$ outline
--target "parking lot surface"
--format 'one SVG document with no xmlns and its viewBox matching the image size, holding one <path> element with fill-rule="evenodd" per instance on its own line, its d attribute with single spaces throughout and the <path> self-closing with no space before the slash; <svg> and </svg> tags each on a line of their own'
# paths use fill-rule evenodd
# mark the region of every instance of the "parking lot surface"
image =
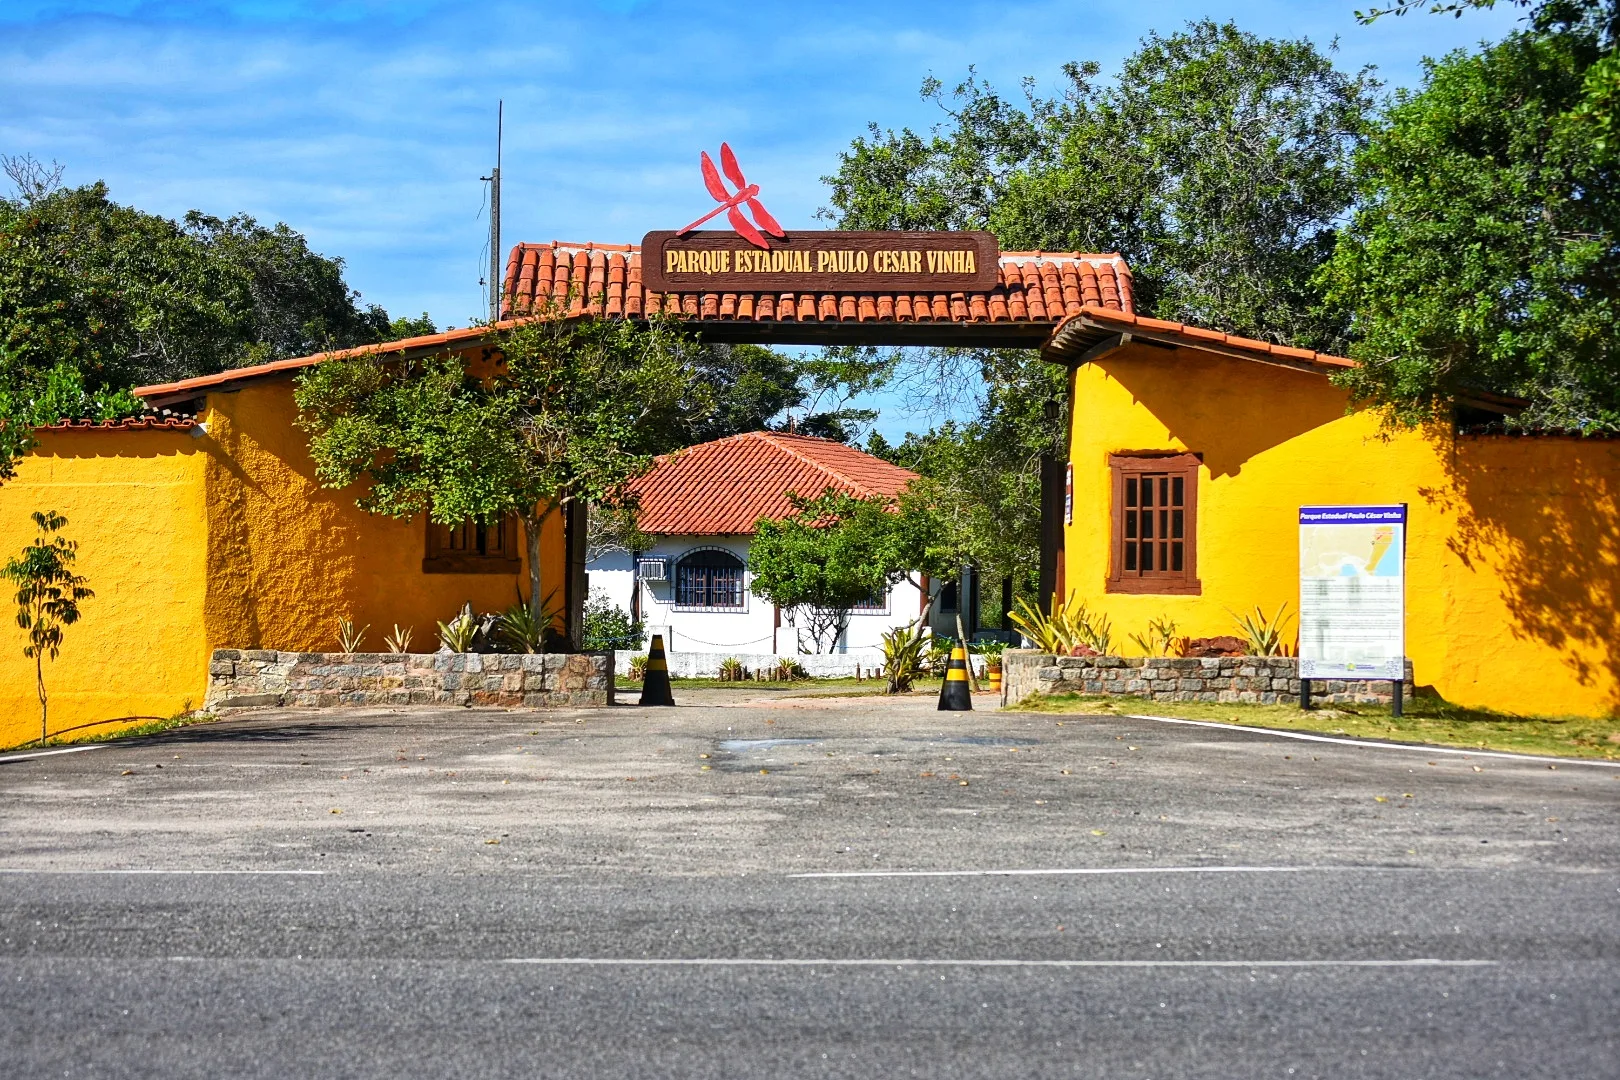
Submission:
<svg viewBox="0 0 1620 1080">
<path fill-rule="evenodd" d="M 29 1076 L 858 1076 L 1613 1076 L 1620 1035 L 1620 768 L 1329 744 L 1135 719 L 933 710 L 931 700 L 700 692 L 673 709 L 266 712 L 77 752 L 0 761 L 0 1021 L 6 1057 Z"/>
</svg>

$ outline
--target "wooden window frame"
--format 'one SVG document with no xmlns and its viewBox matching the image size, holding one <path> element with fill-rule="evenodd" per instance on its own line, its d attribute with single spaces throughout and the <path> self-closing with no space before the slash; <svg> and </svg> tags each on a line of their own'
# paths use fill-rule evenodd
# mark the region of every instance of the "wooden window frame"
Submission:
<svg viewBox="0 0 1620 1080">
<path fill-rule="evenodd" d="M 519 524 L 515 517 L 507 516 L 497 525 L 501 551 L 484 554 L 453 547 L 452 532 L 476 527 L 478 523 L 469 521 L 453 527 L 440 525 L 430 520 L 426 522 L 425 553 L 422 563 L 422 572 L 426 574 L 515 574 L 521 571 Z"/>
<path fill-rule="evenodd" d="M 1111 551 L 1109 572 L 1104 589 L 1109 593 L 1169 595 L 1202 595 L 1201 582 L 1197 574 L 1198 508 L 1199 476 L 1202 464 L 1199 456 L 1189 453 L 1167 453 L 1138 452 L 1109 455 L 1112 491 L 1110 527 Z M 1181 571 L 1143 571 L 1125 569 L 1126 521 L 1126 479 L 1146 473 L 1180 474 L 1184 479 L 1183 565 Z"/>
</svg>

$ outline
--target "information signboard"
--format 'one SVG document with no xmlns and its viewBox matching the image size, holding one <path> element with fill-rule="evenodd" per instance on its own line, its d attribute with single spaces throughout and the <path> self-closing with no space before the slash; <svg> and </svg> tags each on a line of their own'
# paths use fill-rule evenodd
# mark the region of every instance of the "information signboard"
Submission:
<svg viewBox="0 0 1620 1080">
<path fill-rule="evenodd" d="M 1406 505 L 1376 506 L 1308 506 L 1300 508 L 1300 677 L 1304 679 L 1386 679 L 1398 681 L 1404 678 L 1404 570 Z"/>
</svg>

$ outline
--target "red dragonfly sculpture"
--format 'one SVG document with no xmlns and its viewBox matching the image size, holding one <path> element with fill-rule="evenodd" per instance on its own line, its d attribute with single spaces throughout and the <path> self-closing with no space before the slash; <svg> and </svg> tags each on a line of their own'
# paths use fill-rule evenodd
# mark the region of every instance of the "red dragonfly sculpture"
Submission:
<svg viewBox="0 0 1620 1080">
<path fill-rule="evenodd" d="M 727 188 L 708 153 L 703 150 L 700 161 L 705 187 L 721 205 L 681 230 L 679 234 L 686 234 L 723 212 L 734 230 L 756 247 L 767 250 L 769 246 L 762 232 L 778 238 L 785 238 L 785 231 L 757 199 L 760 190 L 757 184 L 748 184 L 728 143 L 722 143 L 720 152 L 721 168 L 737 190 L 733 192 Z M 743 206 L 753 215 L 752 223 L 740 210 Z"/>
</svg>

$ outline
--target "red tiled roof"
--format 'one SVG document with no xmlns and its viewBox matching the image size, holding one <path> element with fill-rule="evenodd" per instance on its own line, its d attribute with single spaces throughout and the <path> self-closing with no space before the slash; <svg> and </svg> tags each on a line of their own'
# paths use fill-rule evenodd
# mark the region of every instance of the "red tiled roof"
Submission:
<svg viewBox="0 0 1620 1080">
<path fill-rule="evenodd" d="M 888 294 L 822 293 L 711 293 L 645 294 L 641 282 L 641 254 L 635 245 L 574 244 L 557 241 L 543 245 L 518 244 L 511 251 L 505 277 L 503 315 L 510 317 L 532 311 L 548 298 L 569 304 L 568 314 L 639 317 L 663 311 L 705 321 L 775 322 L 958 323 L 1055 323 L 1089 305 L 1127 312 L 1134 310 L 1131 272 L 1118 254 L 1050 253 L 1002 253 L 1000 285 L 986 293 Z"/>
<path fill-rule="evenodd" d="M 1110 341 L 1120 334 L 1192 349 L 1239 355 L 1246 359 L 1320 373 L 1355 367 L 1356 362 L 1348 358 L 1275 344 L 1190 325 L 1092 306 L 1087 306 L 1068 317 L 1058 326 L 1042 351 L 1046 359 L 1061 362 L 1079 362 L 1093 348 Z"/>
<path fill-rule="evenodd" d="M 660 459 L 655 468 L 632 485 L 639 498 L 639 529 L 654 535 L 750 535 L 759 517 L 782 518 L 793 512 L 788 493 L 817 497 L 828 487 L 864 498 L 897 496 L 917 475 L 848 445 L 823 439 L 775 432 L 750 432 L 695 446 Z"/>
<path fill-rule="evenodd" d="M 132 392 L 141 399 L 158 402 L 194 396 L 207 390 L 240 381 L 303 369 L 326 360 L 367 355 L 398 354 L 430 354 L 446 348 L 470 345 L 498 330 L 516 325 L 518 320 L 506 320 L 492 326 L 473 326 L 388 342 L 358 346 L 223 371 L 212 375 L 196 377 L 171 383 L 139 387 Z"/>
<path fill-rule="evenodd" d="M 35 429 L 41 431 L 120 431 L 143 430 L 165 430 L 188 431 L 197 426 L 196 418 L 174 417 L 165 418 L 155 417 L 135 417 L 113 421 L 63 420 Z"/>
</svg>

